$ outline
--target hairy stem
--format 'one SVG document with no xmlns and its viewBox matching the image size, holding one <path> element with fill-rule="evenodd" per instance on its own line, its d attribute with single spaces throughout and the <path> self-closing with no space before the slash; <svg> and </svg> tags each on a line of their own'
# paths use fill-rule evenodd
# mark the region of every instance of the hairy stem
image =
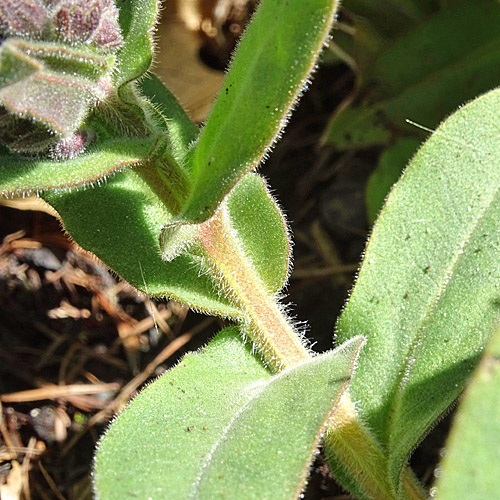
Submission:
<svg viewBox="0 0 500 500">
<path fill-rule="evenodd" d="M 233 299 L 247 314 L 248 319 L 244 325 L 247 334 L 258 347 L 271 367 L 277 371 L 300 363 L 308 359 L 310 354 L 301 341 L 297 332 L 271 292 L 267 289 L 255 272 L 250 261 L 242 252 L 236 235 L 232 229 L 223 205 L 210 220 L 200 225 L 199 234 L 205 256 L 223 291 Z M 403 471 L 401 493 L 396 495 L 387 479 L 387 459 L 382 449 L 367 429 L 361 423 L 348 394 L 344 394 L 329 420 L 325 437 L 326 454 L 332 459 L 342 464 L 345 471 L 344 483 L 363 498 L 374 500 L 425 500 L 427 496 L 408 467 Z"/>
<path fill-rule="evenodd" d="M 340 402 L 328 423 L 324 442 L 326 453 L 329 459 L 342 464 L 347 480 L 343 483 L 349 486 L 362 498 L 368 498 L 374 500 L 422 500 L 427 498 L 427 494 L 420 485 L 408 466 L 403 470 L 401 492 L 398 496 L 393 490 L 387 479 L 387 458 L 384 452 L 369 431 L 360 421 L 349 395 L 345 393 L 341 398 Z"/>
<path fill-rule="evenodd" d="M 201 225 L 199 234 L 208 263 L 223 289 L 247 314 L 247 320 L 243 326 L 248 336 L 260 350 L 264 358 L 276 371 L 299 363 L 309 358 L 310 354 L 300 339 L 297 332 L 276 300 L 273 293 L 267 290 L 246 256 L 242 252 L 230 224 L 224 208 L 222 206 L 211 219 Z"/>
</svg>

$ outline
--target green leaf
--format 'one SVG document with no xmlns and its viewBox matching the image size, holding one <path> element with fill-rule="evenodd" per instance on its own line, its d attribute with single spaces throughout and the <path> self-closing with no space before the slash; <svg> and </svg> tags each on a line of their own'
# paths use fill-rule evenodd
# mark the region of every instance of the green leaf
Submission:
<svg viewBox="0 0 500 500">
<path fill-rule="evenodd" d="M 282 289 L 287 280 L 290 262 L 290 244 L 285 220 L 275 201 L 267 190 L 264 180 L 256 174 L 247 174 L 237 185 L 227 198 L 227 207 L 232 226 L 236 233 L 243 254 L 249 258 L 258 275 L 271 292 L 277 292 Z"/>
<path fill-rule="evenodd" d="M 117 54 L 117 70 L 115 80 L 115 84 L 120 86 L 138 78 L 144 74 L 149 68 L 151 64 L 153 55 L 153 33 L 158 13 L 159 3 L 155 0 L 121 0 L 119 3 L 119 22 L 122 32 L 124 42 Z"/>
<path fill-rule="evenodd" d="M 154 74 L 149 74 L 140 81 L 140 88 L 142 92 L 154 106 L 156 111 L 159 115 L 161 121 L 160 126 L 167 134 L 168 146 L 172 155 L 179 164 L 184 164 L 186 155 L 188 151 L 199 135 L 199 129 L 190 119 L 175 97 L 161 82 Z"/>
<path fill-rule="evenodd" d="M 410 138 L 402 138 L 386 149 L 379 159 L 377 167 L 370 177 L 366 185 L 365 194 L 367 216 L 370 223 L 374 222 L 383 205 L 386 198 L 392 186 L 399 178 L 412 155 L 417 149 L 421 142 L 416 139 Z"/>
<path fill-rule="evenodd" d="M 3 195 L 23 195 L 36 194 L 47 190 L 88 184 L 106 177 L 115 171 L 131 165 L 137 164 L 148 155 L 154 144 L 154 139 L 143 139 L 121 138 L 122 139 L 99 140 L 88 148 L 87 152 L 72 159 L 60 162 L 48 159 L 34 158 L 26 158 L 13 154 L 1 155 L 0 160 L 0 190 Z"/>
<path fill-rule="evenodd" d="M 488 0 L 478 0 L 474 2 L 462 2 L 456 8 L 435 14 L 396 41 L 391 47 L 381 54 L 363 77 L 363 84 L 354 105 L 342 108 L 334 117 L 324 137 L 326 142 L 342 149 L 387 144 L 397 131 L 416 134 L 415 126 L 406 123 L 406 118 L 428 127 L 436 127 L 439 121 L 462 103 L 497 85 L 500 80 L 500 33 L 497 27 L 500 22 L 500 3 Z"/>
<path fill-rule="evenodd" d="M 173 217 L 164 204 L 160 193 L 154 193 L 141 175 L 147 175 L 148 170 L 141 169 L 128 169 L 118 172 L 101 185 L 82 189 L 49 191 L 41 195 L 60 215 L 69 234 L 79 245 L 95 254 L 123 278 L 137 288 L 152 296 L 167 296 L 177 299 L 195 309 L 230 317 L 241 317 L 242 313 L 223 296 L 219 295 L 202 262 L 192 256 L 184 255 L 169 263 L 162 261 L 159 240 L 161 227 Z"/>
<path fill-rule="evenodd" d="M 302 489 L 326 419 L 351 376 L 353 363 L 362 342 L 359 338 L 341 347 L 274 376 L 270 375 L 241 340 L 238 328 L 225 329 L 202 352 L 187 355 L 179 365 L 142 391 L 116 419 L 100 443 L 95 463 L 95 486 L 101 500 L 121 499 L 130 496 L 142 498 L 197 499 L 240 499 L 257 499 L 287 500 L 298 497 Z"/>
<path fill-rule="evenodd" d="M 308 76 L 313 68 L 331 26 L 337 3 L 333 0 L 291 0 L 280 2 L 272 0 L 263 0 L 238 48 L 221 90 L 195 148 L 189 165 L 194 183 L 193 189 L 182 214 L 184 219 L 193 222 L 201 222 L 212 214 L 220 201 L 244 174 L 258 165 L 277 138 L 288 118 L 291 108 L 306 85 Z"/>
<path fill-rule="evenodd" d="M 500 281 L 500 226 L 498 215 L 500 208 L 500 138 L 497 113 L 500 108 L 500 90 L 495 90 L 466 105 L 444 122 L 415 156 L 402 178 L 394 187 L 375 226 L 355 288 L 338 325 L 338 335 L 341 341 L 360 334 L 368 338 L 367 346 L 361 354 L 358 373 L 349 390 L 360 418 L 372 431 L 388 458 L 388 476 L 395 490 L 399 487 L 399 475 L 410 453 L 428 430 L 460 393 L 500 317 L 498 302 L 498 285 Z"/>
<path fill-rule="evenodd" d="M 498 416 L 500 405 L 500 330 L 497 329 L 488 346 L 459 406 L 447 444 L 438 482 L 436 486 L 437 493 L 436 500 L 453 500 L 463 497 L 465 491 L 468 499 L 477 500 L 500 498 L 500 481 L 497 473 L 500 468 L 499 440 L 500 432 L 500 420 Z"/>
</svg>

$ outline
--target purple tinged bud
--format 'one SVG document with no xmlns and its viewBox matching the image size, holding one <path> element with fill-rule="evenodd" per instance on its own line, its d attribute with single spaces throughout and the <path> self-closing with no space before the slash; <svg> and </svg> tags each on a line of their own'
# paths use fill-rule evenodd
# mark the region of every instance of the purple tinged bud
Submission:
<svg viewBox="0 0 500 500">
<path fill-rule="evenodd" d="M 106 0 L 60 0 L 52 5 L 53 18 L 53 23 L 56 34 L 66 41 L 72 43 L 76 42 L 93 43 L 104 48 L 117 48 L 122 44 L 123 40 L 118 21 L 118 11 L 114 4 Z"/>
<path fill-rule="evenodd" d="M 22 36 L 24 37 L 41 35 L 48 18 L 47 10 L 44 4 L 39 0 L 0 0 L 0 33 L 10 36 Z"/>
<path fill-rule="evenodd" d="M 63 139 L 56 143 L 50 150 L 50 156 L 53 160 L 62 161 L 75 158 L 84 152 L 87 145 L 94 139 L 95 135 L 92 131 L 82 129 L 75 132 L 72 136 Z"/>
</svg>

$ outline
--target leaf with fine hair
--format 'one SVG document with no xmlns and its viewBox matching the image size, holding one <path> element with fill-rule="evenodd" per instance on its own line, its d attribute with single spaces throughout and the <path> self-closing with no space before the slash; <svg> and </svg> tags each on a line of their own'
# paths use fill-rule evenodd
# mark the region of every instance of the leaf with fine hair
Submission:
<svg viewBox="0 0 500 500">
<path fill-rule="evenodd" d="M 25 196 L 44 192 L 48 190 L 83 186 L 95 182 L 104 182 L 105 178 L 114 172 L 140 163 L 149 153 L 155 143 L 155 139 L 146 139 L 119 138 L 113 139 L 98 140 L 88 148 L 88 151 L 74 158 L 63 161 L 37 158 L 24 158 L 14 154 L 5 154 L 0 157 L 0 192 L 5 196 Z"/>
<path fill-rule="evenodd" d="M 283 129 L 294 104 L 306 85 L 332 24 L 337 5 L 336 0 L 291 0 L 284 2 L 262 0 L 251 24 L 242 38 L 220 92 L 187 166 L 193 179 L 193 187 L 179 220 L 202 222 L 212 215 L 219 203 L 245 173 L 258 166 Z"/>
<path fill-rule="evenodd" d="M 351 377 L 354 363 L 362 343 L 361 337 L 272 377 L 251 352 L 250 346 L 243 344 L 237 328 L 233 327 L 223 331 L 205 348 L 196 354 L 188 354 L 180 364 L 143 390 L 115 420 L 100 443 L 96 457 L 94 475 L 96 491 L 102 500 L 122 499 L 126 496 L 178 499 L 240 499 L 257 500 L 270 499 L 275 500 L 297 498 L 303 487 L 326 420 Z M 134 473 L 129 472 L 133 463 Z"/>
<path fill-rule="evenodd" d="M 500 90 L 494 90 L 473 101 L 457 111 L 440 126 L 415 156 L 399 182 L 395 185 L 376 223 L 353 293 L 337 325 L 337 336 L 342 342 L 358 334 L 367 335 L 367 345 L 360 357 L 359 371 L 349 390 L 359 418 L 371 430 L 387 459 L 386 472 L 395 492 L 400 488 L 400 474 L 411 452 L 429 429 L 461 392 L 500 317 L 498 284 L 500 280 L 500 226 L 498 215 L 500 208 L 500 138 L 498 120 L 500 105 Z M 340 480 L 346 484 L 355 479 L 345 475 L 345 469 L 333 459 L 332 464 Z"/>
<path fill-rule="evenodd" d="M 147 72 L 150 67 L 153 56 L 153 33 L 158 14 L 159 5 L 159 1 L 155 0 L 124 0 L 119 2 L 119 22 L 122 32 L 123 40 L 123 44 L 117 54 L 117 68 L 115 80 L 115 84 L 120 86 L 138 78 Z"/>
<path fill-rule="evenodd" d="M 456 414 L 446 446 L 446 452 L 441 465 L 439 479 L 436 485 L 436 500 L 452 500 L 462 497 L 466 491 L 468 500 L 480 500 L 500 498 L 500 483 L 498 475 L 500 464 L 499 444 L 500 428 L 500 420 L 498 416 L 500 405 L 500 330 L 497 328 L 482 357 L 481 361 L 468 386 Z"/>
</svg>

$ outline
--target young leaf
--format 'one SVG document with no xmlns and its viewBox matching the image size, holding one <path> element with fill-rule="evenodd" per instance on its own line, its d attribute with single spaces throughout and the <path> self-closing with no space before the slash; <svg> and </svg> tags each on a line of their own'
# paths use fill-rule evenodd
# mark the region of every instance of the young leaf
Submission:
<svg viewBox="0 0 500 500">
<path fill-rule="evenodd" d="M 290 261 L 290 245 L 287 230 L 286 222 L 275 201 L 267 190 L 264 180 L 256 174 L 247 174 L 237 185 L 227 198 L 227 204 L 228 214 L 244 255 L 250 260 L 258 275 L 270 292 L 276 293 L 282 289 L 286 283 L 288 277 Z"/>
<path fill-rule="evenodd" d="M 488 0 L 478 0 L 474 2 L 462 2 L 454 8 L 435 14 L 398 39 L 393 45 L 380 55 L 363 76 L 363 84 L 359 94 L 361 97 L 354 105 L 342 108 L 333 118 L 323 140 L 337 148 L 345 149 L 385 144 L 390 143 L 395 130 L 416 134 L 415 127 L 406 123 L 407 118 L 431 128 L 437 126 L 440 120 L 462 103 L 496 86 L 500 80 L 500 33 L 497 27 L 500 22 L 500 3 Z"/>
<path fill-rule="evenodd" d="M 358 373 L 350 389 L 359 417 L 372 431 L 388 458 L 388 476 L 396 492 L 399 486 L 399 475 L 409 455 L 422 437 L 462 390 L 500 316 L 498 305 L 498 284 L 500 280 L 500 249 L 498 212 L 500 208 L 500 136 L 498 132 L 498 111 L 500 107 L 500 90 L 495 90 L 466 105 L 445 121 L 415 156 L 401 180 L 395 185 L 375 226 L 355 288 L 338 325 L 338 335 L 341 342 L 359 333 L 368 337 L 367 348 L 362 351 Z"/>
<path fill-rule="evenodd" d="M 200 222 L 208 218 L 214 211 L 220 201 L 244 174 L 258 165 L 276 139 L 285 124 L 293 105 L 304 88 L 332 24 L 337 4 L 336 0 L 291 0 L 284 2 L 263 0 L 239 46 L 220 92 L 188 165 L 194 182 L 193 189 L 182 214 L 184 220 Z"/>
<path fill-rule="evenodd" d="M 158 14 L 159 1 L 155 0 L 123 0 L 119 2 L 119 22 L 122 32 L 124 42 L 117 55 L 117 71 L 115 80 L 115 84 L 120 86 L 138 78 L 144 74 L 149 68 L 151 64 L 153 56 L 153 31 Z"/>
<path fill-rule="evenodd" d="M 156 139 L 148 139 L 119 138 L 98 140 L 88 148 L 88 151 L 72 159 L 61 161 L 37 158 L 27 158 L 12 154 L 2 155 L 0 159 L 0 192 L 5 196 L 34 194 L 48 190 L 89 184 L 102 178 L 128 166 L 138 164 L 148 155 L 154 144 Z"/>
<path fill-rule="evenodd" d="M 500 466 L 499 444 L 500 424 L 498 413 L 500 406 L 500 330 L 497 329 L 488 346 L 459 406 L 447 444 L 439 479 L 436 487 L 437 493 L 436 500 L 452 500 L 462 497 L 465 491 L 469 500 L 479 500 L 500 498 L 500 484 L 498 473 Z"/>
<path fill-rule="evenodd" d="M 178 499 L 235 499 L 243 497 L 250 500 L 298 498 L 307 476 L 308 466 L 315 452 L 325 421 L 350 378 L 354 361 L 362 343 L 360 338 L 272 377 L 242 342 L 237 327 L 223 330 L 202 352 L 187 355 L 179 365 L 142 391 L 116 419 L 100 443 L 95 464 L 95 488 L 101 500 L 121 499 L 127 496 Z"/>
</svg>

